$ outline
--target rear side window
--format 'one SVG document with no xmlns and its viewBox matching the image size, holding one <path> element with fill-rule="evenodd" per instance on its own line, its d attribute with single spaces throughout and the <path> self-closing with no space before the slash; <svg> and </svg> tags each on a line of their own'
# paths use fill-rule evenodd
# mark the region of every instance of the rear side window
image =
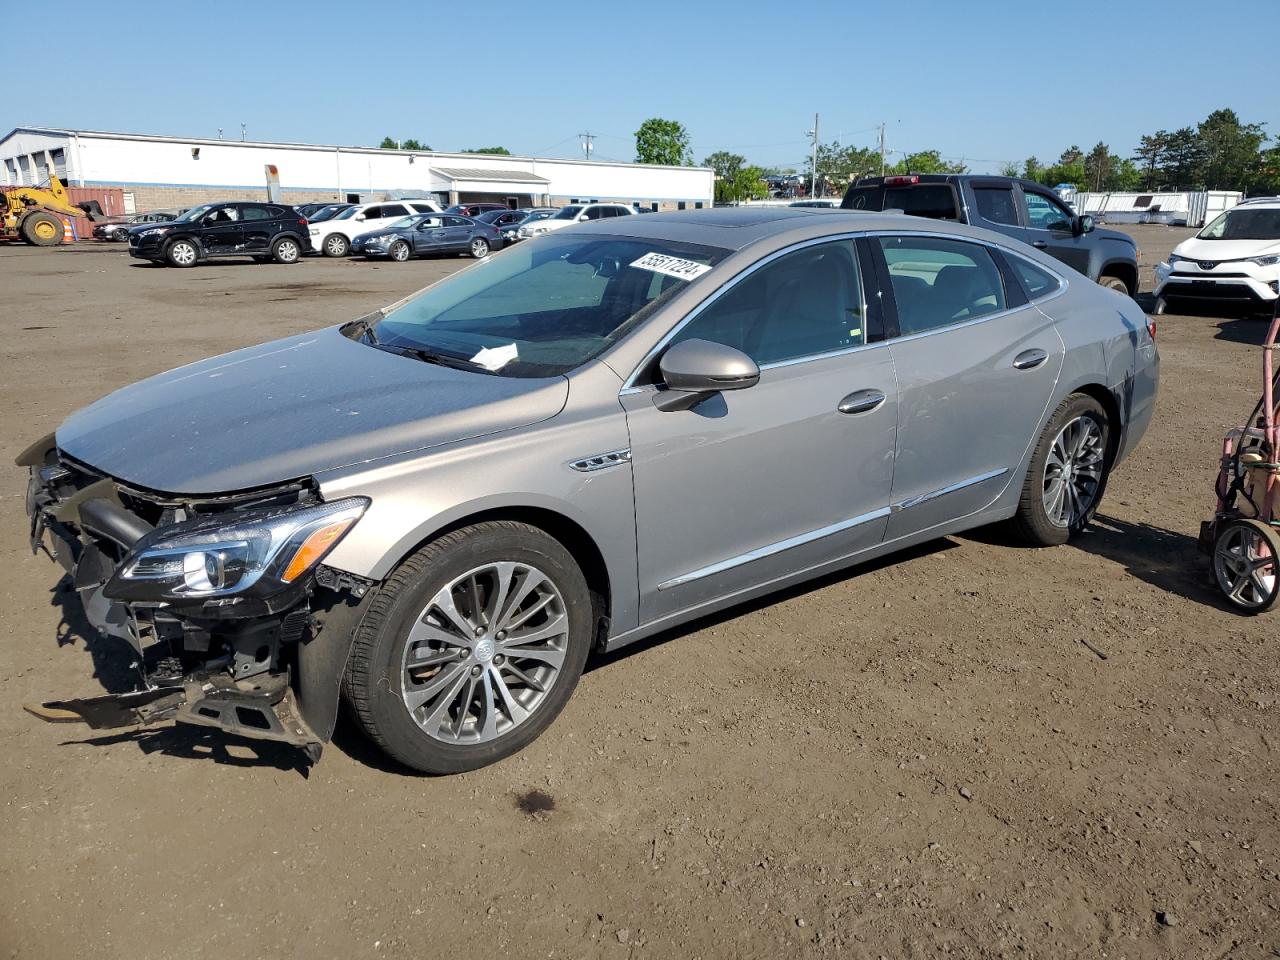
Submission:
<svg viewBox="0 0 1280 960">
<path fill-rule="evenodd" d="M 954 192 L 949 184 L 922 184 L 914 186 L 894 187 L 886 188 L 882 207 L 879 209 L 899 209 L 909 215 L 946 220 L 959 220 L 959 211 Z"/>
<path fill-rule="evenodd" d="M 889 270 L 901 335 L 917 334 L 1005 310 L 1006 302 L 999 270 L 989 252 L 980 244 L 919 236 L 890 236 L 878 238 Z"/>
<path fill-rule="evenodd" d="M 974 191 L 976 198 L 979 215 L 988 222 L 1009 225 L 1018 225 L 1018 218 L 1012 189 L 1007 187 L 975 187 Z"/>
<path fill-rule="evenodd" d="M 461 217 L 455 216 L 448 216 L 444 218 L 445 226 L 452 227 L 464 227 L 469 225 L 469 221 Z"/>
<path fill-rule="evenodd" d="M 418 204 L 410 204 L 414 211 L 420 213 L 429 213 L 434 212 L 434 208 L 427 204 Z"/>
<path fill-rule="evenodd" d="M 605 208 L 597 206 L 587 207 L 586 214 L 587 220 L 593 220 L 600 219 L 606 216 Z"/>
<path fill-rule="evenodd" d="M 1006 254 L 1006 259 L 1010 264 L 1026 290 L 1030 299 L 1034 300 L 1045 296 L 1056 291 L 1060 285 L 1058 280 L 1045 270 L 1017 256 Z"/>
<path fill-rule="evenodd" d="M 246 221 L 257 221 L 274 219 L 271 208 L 253 205 L 246 205 L 242 208 L 242 219 Z"/>
<path fill-rule="evenodd" d="M 730 346 L 747 354 L 760 365 L 861 346 L 866 342 L 862 291 L 851 241 L 839 241 L 807 247 L 780 257 L 750 274 L 709 306 L 678 333 L 673 342 L 701 338 Z"/>
</svg>

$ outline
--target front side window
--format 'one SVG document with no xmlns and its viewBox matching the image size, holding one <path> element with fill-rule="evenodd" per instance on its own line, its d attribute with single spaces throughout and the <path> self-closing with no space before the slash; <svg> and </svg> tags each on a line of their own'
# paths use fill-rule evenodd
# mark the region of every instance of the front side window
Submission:
<svg viewBox="0 0 1280 960">
<path fill-rule="evenodd" d="M 239 212 L 235 207 L 230 206 L 214 209 L 205 220 L 205 224 L 218 224 L 236 222 L 239 218 Z"/>
<path fill-rule="evenodd" d="M 1009 225 L 1018 225 L 1018 218 L 1012 188 L 1008 187 L 974 187 L 979 215 L 988 222 Z"/>
<path fill-rule="evenodd" d="M 512 377 L 547 377 L 565 374 L 609 348 L 666 298 L 727 256 L 728 250 L 665 240 L 600 236 L 580 237 L 551 233 L 534 244 L 519 244 L 504 254 L 440 281 L 387 313 L 374 327 L 375 346 L 395 352 L 425 353 L 440 362 Z"/>
<path fill-rule="evenodd" d="M 1062 206 L 1045 195 L 1033 192 L 1025 192 L 1029 226 L 1034 229 L 1063 231 L 1070 230 L 1072 215 Z"/>
<path fill-rule="evenodd" d="M 409 211 L 403 204 L 389 204 L 383 206 L 381 216 L 382 218 L 404 216 L 408 215 Z"/>
<path fill-rule="evenodd" d="M 878 238 L 887 264 L 898 315 L 900 334 L 904 336 L 924 332 L 1004 310 L 1006 303 L 999 271 L 988 250 L 977 244 L 940 238 L 916 236 L 891 236 Z"/>
<path fill-rule="evenodd" d="M 1246 209 L 1235 208 L 1225 212 L 1216 218 L 1198 234 L 1198 239 L 1215 240 L 1280 240 L 1280 208 Z"/>
<path fill-rule="evenodd" d="M 814 245 L 786 254 L 754 271 L 733 286 L 681 329 L 671 342 L 700 339 L 725 344 L 741 351 L 762 365 L 861 346 L 866 342 L 864 301 L 852 241 L 845 240 Z"/>
<path fill-rule="evenodd" d="M 553 216 L 553 219 L 562 220 L 574 220 L 581 213 L 583 209 L 581 205 L 571 205 L 563 208 Z"/>
<path fill-rule="evenodd" d="M 381 210 L 382 210 L 381 206 L 376 205 L 366 208 L 362 213 L 366 220 L 379 219 L 382 215 Z"/>
</svg>

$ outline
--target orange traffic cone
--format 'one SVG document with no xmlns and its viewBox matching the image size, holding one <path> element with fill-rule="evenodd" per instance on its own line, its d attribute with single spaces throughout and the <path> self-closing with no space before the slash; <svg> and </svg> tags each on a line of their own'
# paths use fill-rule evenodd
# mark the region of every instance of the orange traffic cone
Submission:
<svg viewBox="0 0 1280 960">
<path fill-rule="evenodd" d="M 75 242 L 75 238 L 71 222 L 68 218 L 62 218 L 64 224 L 63 243 L 71 243 Z"/>
</svg>

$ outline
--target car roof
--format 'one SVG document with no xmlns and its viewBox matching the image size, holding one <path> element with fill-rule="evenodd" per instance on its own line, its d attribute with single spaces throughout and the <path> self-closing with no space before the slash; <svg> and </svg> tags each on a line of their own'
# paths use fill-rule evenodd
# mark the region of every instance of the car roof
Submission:
<svg viewBox="0 0 1280 960">
<path fill-rule="evenodd" d="M 914 231 L 949 234 L 1007 246 L 1011 241 L 1007 236 L 956 222 L 894 214 L 816 207 L 757 207 L 747 206 L 657 213 L 641 216 L 608 219 L 575 225 L 574 231 L 591 231 L 640 239 L 649 238 L 701 244 L 737 251 L 764 239 L 777 246 L 842 233 L 872 231 Z"/>
</svg>

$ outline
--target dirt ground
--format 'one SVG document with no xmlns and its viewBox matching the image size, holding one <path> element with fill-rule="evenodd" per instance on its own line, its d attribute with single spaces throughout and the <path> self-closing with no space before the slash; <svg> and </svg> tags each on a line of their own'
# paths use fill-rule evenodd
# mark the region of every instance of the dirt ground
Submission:
<svg viewBox="0 0 1280 960">
<path fill-rule="evenodd" d="M 1248 958 L 1280 956 L 1280 834 L 1277 815 L 1280 667 L 1273 618 L 1241 619 L 1215 599 L 1193 538 L 1210 509 L 1221 434 L 1248 413 L 1260 387 L 1260 321 L 1167 315 L 1159 324 L 1164 379 L 1157 417 L 1140 450 L 1116 473 L 1095 529 L 1073 546 L 1029 551 L 988 532 L 946 540 L 756 603 L 594 663 L 558 722 L 523 754 L 471 775 L 418 778 L 381 760 L 345 719 L 320 764 L 305 774 L 290 751 L 221 742 L 174 727 L 97 737 L 84 727 L 44 725 L 21 710 L 21 703 L 128 687 L 127 650 L 92 636 L 68 606 L 54 565 L 26 550 L 22 471 L 0 464 L 0 956 L 43 958 L 514 956 L 576 958 L 851 957 Z M 389 265 L 310 260 L 294 267 L 228 263 L 182 271 L 133 264 L 120 246 L 84 243 L 73 249 L 0 248 L 0 461 L 4 464 L 76 408 L 121 385 L 190 360 L 361 315 L 465 263 L 456 259 Z M 1137 227 L 1147 291 L 1152 267 L 1186 231 Z"/>
</svg>

